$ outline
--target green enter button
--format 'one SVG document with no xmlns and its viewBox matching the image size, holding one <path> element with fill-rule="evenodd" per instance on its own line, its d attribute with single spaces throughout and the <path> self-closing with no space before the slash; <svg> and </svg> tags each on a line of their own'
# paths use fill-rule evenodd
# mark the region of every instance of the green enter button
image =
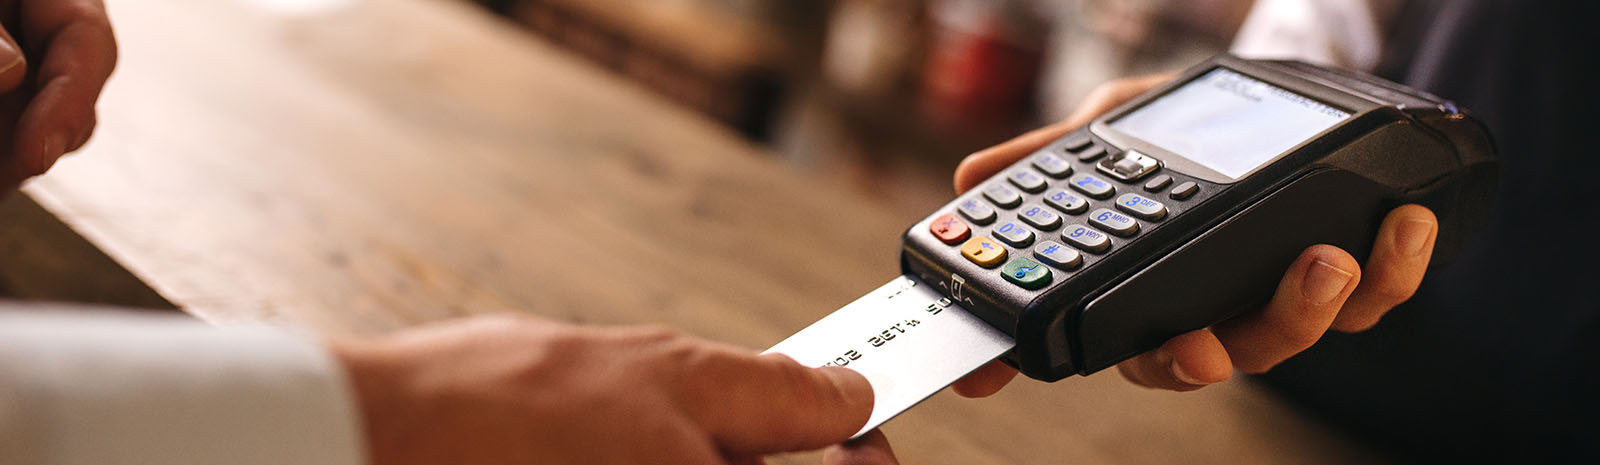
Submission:
<svg viewBox="0 0 1600 465">
<path fill-rule="evenodd" d="M 1049 268 L 1036 261 L 1026 258 L 1019 257 L 1013 259 L 1004 265 L 1000 271 L 1007 280 L 1022 287 L 1029 289 L 1037 289 L 1049 283 L 1051 275 Z"/>
</svg>

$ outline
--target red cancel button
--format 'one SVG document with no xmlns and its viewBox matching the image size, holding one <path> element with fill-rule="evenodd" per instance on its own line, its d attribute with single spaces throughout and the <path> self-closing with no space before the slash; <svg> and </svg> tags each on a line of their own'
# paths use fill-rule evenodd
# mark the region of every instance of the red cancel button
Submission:
<svg viewBox="0 0 1600 465">
<path fill-rule="evenodd" d="M 930 232 L 941 241 L 949 245 L 954 245 L 963 241 L 967 238 L 970 232 L 968 225 L 951 213 L 946 213 L 933 219 L 929 227 Z"/>
</svg>

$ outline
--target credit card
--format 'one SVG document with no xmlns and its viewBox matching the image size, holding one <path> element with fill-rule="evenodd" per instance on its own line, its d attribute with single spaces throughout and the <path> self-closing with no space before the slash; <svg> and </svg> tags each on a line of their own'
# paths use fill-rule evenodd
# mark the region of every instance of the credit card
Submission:
<svg viewBox="0 0 1600 465">
<path fill-rule="evenodd" d="M 810 367 L 839 366 L 856 370 L 868 379 L 874 390 L 875 402 L 870 419 L 855 437 L 873 429 L 1005 353 L 1015 346 L 1013 339 L 970 313 L 915 277 L 901 276 L 834 312 L 770 348 L 765 353 L 782 353 Z"/>
</svg>

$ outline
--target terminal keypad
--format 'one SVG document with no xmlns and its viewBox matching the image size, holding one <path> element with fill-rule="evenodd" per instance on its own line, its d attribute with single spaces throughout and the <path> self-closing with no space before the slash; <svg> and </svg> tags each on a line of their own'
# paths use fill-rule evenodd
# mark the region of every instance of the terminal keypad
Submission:
<svg viewBox="0 0 1600 465">
<path fill-rule="evenodd" d="M 1051 150 L 1043 151 L 1015 164 L 978 189 L 978 195 L 970 195 L 955 203 L 956 211 L 935 217 L 929 225 L 929 233 L 976 265 L 1001 274 L 1010 283 L 1028 289 L 1040 289 L 1052 283 L 1051 269 L 1068 274 L 1086 267 L 1124 241 L 1136 240 L 1147 229 L 1169 219 L 1173 206 L 1180 206 L 1199 192 L 1198 184 L 1159 167 L 1136 176 L 1100 176 L 1096 161 L 1109 153 L 1127 159 L 1127 154 L 1080 133 L 1065 138 Z"/>
</svg>

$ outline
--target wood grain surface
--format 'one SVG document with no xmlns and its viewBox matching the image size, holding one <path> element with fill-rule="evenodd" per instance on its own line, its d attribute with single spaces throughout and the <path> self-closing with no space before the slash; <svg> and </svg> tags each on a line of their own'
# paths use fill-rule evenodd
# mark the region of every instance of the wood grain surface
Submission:
<svg viewBox="0 0 1600 465">
<path fill-rule="evenodd" d="M 34 302 L 67 301 L 78 303 L 109 305 L 151 310 L 176 311 L 176 307 L 166 300 L 97 247 L 77 234 L 66 224 L 25 195 L 0 192 L 0 298 Z"/>
<path fill-rule="evenodd" d="M 173 303 L 207 320 L 267 322 L 331 333 L 377 334 L 420 323 L 485 312 L 515 311 L 589 324 L 666 323 L 701 336 L 760 350 L 896 275 L 898 235 L 925 211 L 899 211 L 792 171 L 729 132 L 538 41 L 464 3 L 442 0 L 329 0 L 326 8 L 278 9 L 269 0 L 108 0 L 123 46 L 123 62 L 103 98 L 101 130 L 90 146 L 26 188 L 27 193 Z M 990 400 L 965 400 L 945 393 L 885 427 L 907 464 L 1352 463 L 1375 458 L 1237 380 L 1187 395 L 1141 390 L 1107 373 L 1053 384 L 1023 381 Z M 776 457 L 773 463 L 817 463 L 815 453 Z"/>
</svg>

